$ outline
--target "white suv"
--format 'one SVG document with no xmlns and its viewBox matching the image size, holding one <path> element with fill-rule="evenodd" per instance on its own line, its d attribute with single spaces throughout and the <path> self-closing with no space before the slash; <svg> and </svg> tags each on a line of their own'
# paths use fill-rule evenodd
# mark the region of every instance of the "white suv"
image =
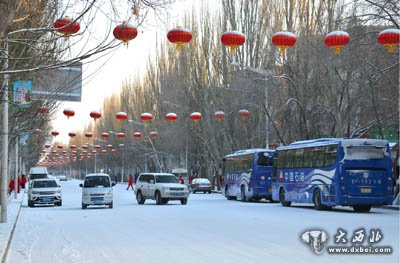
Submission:
<svg viewBox="0 0 400 263">
<path fill-rule="evenodd" d="M 60 187 L 54 179 L 36 179 L 31 182 L 28 193 L 28 207 L 32 207 L 36 204 L 53 204 L 58 206 L 62 206 L 62 195 Z"/>
<path fill-rule="evenodd" d="M 180 200 L 182 205 L 186 205 L 189 196 L 189 192 L 187 186 L 180 184 L 176 178 L 174 174 L 160 173 L 144 173 L 139 175 L 135 188 L 136 197 L 138 204 L 144 204 L 146 199 L 151 199 L 156 200 L 157 205 L 163 204 L 167 204 L 171 200 Z"/>
</svg>

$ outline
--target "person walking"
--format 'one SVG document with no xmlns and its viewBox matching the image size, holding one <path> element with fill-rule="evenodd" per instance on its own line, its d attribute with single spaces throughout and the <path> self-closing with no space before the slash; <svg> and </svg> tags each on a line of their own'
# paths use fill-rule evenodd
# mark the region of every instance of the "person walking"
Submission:
<svg viewBox="0 0 400 263">
<path fill-rule="evenodd" d="M 10 184 L 9 182 L 9 186 L 8 195 L 11 195 L 12 191 L 13 192 L 15 188 L 15 183 L 14 179 L 11 179 Z"/>
<path fill-rule="evenodd" d="M 180 184 L 184 184 L 184 180 L 182 176 L 179 177 L 179 182 Z"/>
<path fill-rule="evenodd" d="M 128 186 L 126 190 L 129 190 L 129 187 L 133 188 L 131 189 L 134 190 L 133 187 L 133 177 L 134 176 L 130 175 L 129 176 Z"/>
<path fill-rule="evenodd" d="M 25 189 L 25 185 L 27 181 L 26 175 L 24 174 L 22 174 L 21 185 L 22 189 Z"/>
</svg>

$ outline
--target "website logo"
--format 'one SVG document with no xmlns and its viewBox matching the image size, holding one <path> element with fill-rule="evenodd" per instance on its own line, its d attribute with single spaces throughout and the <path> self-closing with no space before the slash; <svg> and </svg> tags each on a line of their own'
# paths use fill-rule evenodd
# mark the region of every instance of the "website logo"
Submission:
<svg viewBox="0 0 400 263">
<path fill-rule="evenodd" d="M 304 232 L 301 236 L 301 240 L 309 246 L 314 253 L 319 255 L 323 253 L 328 240 L 328 236 L 326 232 L 322 230 L 311 230 Z"/>
</svg>

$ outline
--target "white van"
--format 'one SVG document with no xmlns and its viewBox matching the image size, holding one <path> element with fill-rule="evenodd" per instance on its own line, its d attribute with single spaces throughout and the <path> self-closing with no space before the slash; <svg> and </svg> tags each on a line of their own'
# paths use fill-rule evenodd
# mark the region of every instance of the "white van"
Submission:
<svg viewBox="0 0 400 263">
<path fill-rule="evenodd" d="M 39 167 L 34 167 L 30 168 L 29 177 L 29 182 L 36 179 L 44 179 L 49 178 L 47 169 L 46 167 L 42 167 L 38 166 Z"/>
<path fill-rule="evenodd" d="M 113 208 L 113 186 L 115 186 L 115 183 L 112 183 L 108 174 L 96 173 L 98 174 L 89 174 L 85 176 L 84 183 L 79 185 L 82 189 L 82 209 L 86 209 L 90 205 L 107 205 L 111 208 Z"/>
</svg>

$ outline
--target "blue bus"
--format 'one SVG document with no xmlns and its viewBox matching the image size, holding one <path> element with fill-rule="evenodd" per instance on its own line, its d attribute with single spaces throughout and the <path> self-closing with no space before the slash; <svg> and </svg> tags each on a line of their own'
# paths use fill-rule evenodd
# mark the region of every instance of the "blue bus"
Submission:
<svg viewBox="0 0 400 263">
<path fill-rule="evenodd" d="M 286 146 L 278 147 L 276 157 L 272 181 L 273 200 L 280 201 L 283 206 L 290 206 L 292 202 L 313 204 L 315 209 L 319 210 L 328 209 L 334 206 L 352 206 L 355 211 L 368 213 L 372 206 L 378 206 L 391 204 L 393 200 L 393 182 L 390 152 L 388 142 L 384 140 L 364 139 L 317 139 L 306 141 L 299 141 Z"/>
<path fill-rule="evenodd" d="M 237 151 L 233 154 L 228 155 L 223 158 L 223 167 L 222 165 L 223 175 L 222 190 L 228 200 L 239 199 L 244 202 L 251 201 L 257 201 L 263 198 L 265 198 L 272 201 L 272 193 L 271 184 L 273 160 L 275 156 L 275 150 L 259 149 L 249 149 L 247 150 L 243 150 Z"/>
</svg>

